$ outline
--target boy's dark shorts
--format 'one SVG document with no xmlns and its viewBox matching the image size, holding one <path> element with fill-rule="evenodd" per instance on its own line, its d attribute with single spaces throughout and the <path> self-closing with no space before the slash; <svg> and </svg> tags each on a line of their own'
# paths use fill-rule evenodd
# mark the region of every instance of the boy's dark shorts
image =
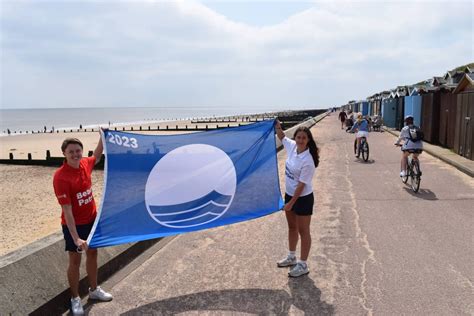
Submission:
<svg viewBox="0 0 474 316">
<path fill-rule="evenodd" d="M 303 196 L 299 197 L 293 206 L 292 211 L 297 215 L 303 216 L 312 215 L 313 213 L 314 198 L 314 194 L 312 193 L 305 196 Z M 291 199 L 293 197 L 285 193 L 285 204 L 289 202 Z"/>
<path fill-rule="evenodd" d="M 72 237 L 67 226 L 68 225 L 62 225 L 62 229 L 64 237 L 65 243 L 65 251 L 70 251 L 75 252 L 77 251 L 77 247 L 74 242 Z M 89 223 L 91 224 L 77 225 L 76 224 L 76 229 L 80 239 L 82 239 L 86 241 L 92 229 L 94 222 Z"/>
</svg>

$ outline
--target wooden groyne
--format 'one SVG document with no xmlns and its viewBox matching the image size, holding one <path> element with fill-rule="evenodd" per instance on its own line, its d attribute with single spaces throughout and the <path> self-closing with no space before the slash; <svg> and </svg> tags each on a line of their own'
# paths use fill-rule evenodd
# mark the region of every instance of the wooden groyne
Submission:
<svg viewBox="0 0 474 316">
<path fill-rule="evenodd" d="M 201 131 L 203 132 L 212 130 L 237 127 L 266 120 L 278 118 L 282 124 L 283 129 L 289 129 L 311 117 L 315 117 L 327 111 L 324 109 L 311 110 L 290 111 L 259 115 L 249 116 L 214 118 L 209 118 L 191 121 L 192 124 L 185 124 L 181 122 L 169 124 L 164 123 L 134 126 L 127 126 L 108 128 L 114 131 L 151 133 L 162 132 L 188 132 Z M 35 151 L 34 155 L 26 150 L 19 155 L 23 158 L 18 159 L 13 151 L 8 153 L 8 160 L 5 156 L 0 160 L 0 164 L 21 165 L 30 165 L 57 167 L 63 164 L 64 157 L 51 157 L 51 150 L 46 150 L 44 157 L 38 158 L 39 154 Z M 85 128 L 81 129 L 56 130 L 53 134 L 62 134 L 83 132 L 86 133 L 97 133 L 100 128 Z M 103 159 L 96 168 L 103 169 L 104 163 Z M 88 156 L 92 156 L 92 151 L 89 151 Z M 25 159 L 25 153 L 27 153 L 27 158 Z"/>
<path fill-rule="evenodd" d="M 27 159 L 16 159 L 13 153 L 9 153 L 9 159 L 0 159 L 0 164 L 19 165 L 30 165 L 39 166 L 58 167 L 62 165 L 64 161 L 64 157 L 52 157 L 50 154 L 50 150 L 46 150 L 46 154 L 44 159 L 33 159 L 31 152 L 27 154 Z M 104 167 L 105 157 L 106 156 L 102 155 L 102 160 L 94 167 L 97 169 L 103 170 Z M 92 156 L 94 152 L 90 151 L 88 153 L 88 157 Z"/>
<path fill-rule="evenodd" d="M 124 126 L 120 126 L 109 125 L 98 126 L 94 128 L 83 128 L 81 123 L 79 128 L 55 128 L 40 130 L 13 130 L 7 129 L 2 131 L 3 134 L 8 135 L 50 134 L 61 133 L 97 132 L 100 127 L 105 127 L 112 130 L 127 131 L 154 131 L 167 130 L 171 131 L 182 130 L 207 130 L 213 128 L 208 125 L 207 129 L 199 125 L 196 127 L 197 124 L 214 124 L 216 128 L 220 128 L 236 126 L 240 126 L 239 122 L 242 124 L 247 123 L 247 124 L 275 118 L 280 113 L 287 113 L 285 112 L 274 112 L 276 113 L 260 114 L 256 114 L 240 116 L 212 117 L 185 119 L 166 120 L 152 124 L 148 124 L 144 123 L 140 124 L 135 124 L 131 123 Z M 183 122 L 190 122 L 189 126 L 181 127 Z M 176 125 L 177 121 L 180 128 Z M 232 125 L 229 123 L 235 123 Z M 166 127 L 162 127 L 166 124 Z"/>
</svg>

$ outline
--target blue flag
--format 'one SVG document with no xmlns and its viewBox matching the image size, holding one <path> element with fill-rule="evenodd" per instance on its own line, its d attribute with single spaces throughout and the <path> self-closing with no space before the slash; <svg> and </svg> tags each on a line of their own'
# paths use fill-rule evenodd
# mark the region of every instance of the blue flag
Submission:
<svg viewBox="0 0 474 316">
<path fill-rule="evenodd" d="M 104 191 L 100 208 L 88 241 L 90 247 L 95 248 L 162 237 L 245 221 L 270 214 L 282 208 L 283 202 L 280 193 L 275 141 L 274 120 L 269 120 L 245 126 L 179 135 L 142 135 L 108 130 L 103 133 L 104 150 L 106 155 Z"/>
</svg>

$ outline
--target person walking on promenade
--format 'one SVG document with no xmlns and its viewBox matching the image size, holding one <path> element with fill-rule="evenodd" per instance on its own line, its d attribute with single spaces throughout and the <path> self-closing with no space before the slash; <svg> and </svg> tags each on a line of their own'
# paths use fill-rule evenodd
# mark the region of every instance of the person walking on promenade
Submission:
<svg viewBox="0 0 474 316">
<path fill-rule="evenodd" d="M 96 206 L 92 191 L 91 173 L 95 165 L 100 161 L 103 150 L 102 138 L 100 138 L 92 157 L 83 158 L 83 145 L 79 139 L 73 138 L 68 138 L 63 141 L 61 149 L 65 159 L 64 164 L 54 173 L 53 184 L 55 193 L 62 210 L 61 219 L 62 229 L 65 241 L 65 248 L 69 256 L 69 265 L 67 271 L 68 280 L 72 296 L 71 301 L 71 310 L 73 315 L 83 315 L 84 312 L 79 294 L 80 267 L 82 252 L 86 252 L 86 269 L 90 286 L 89 291 L 89 298 L 102 301 L 112 301 L 112 295 L 106 292 L 97 285 L 97 249 L 89 249 L 86 240 L 92 228 L 96 215 Z"/>
<path fill-rule="evenodd" d="M 312 180 L 315 170 L 319 163 L 319 151 L 317 146 L 310 131 L 307 127 L 299 127 L 294 134 L 294 140 L 286 137 L 282 130 L 280 122 L 276 120 L 275 126 L 278 138 L 280 139 L 287 153 L 287 158 L 285 166 L 285 202 L 284 209 L 288 225 L 288 230 L 289 252 L 288 256 L 277 263 L 277 267 L 286 267 L 293 266 L 288 275 L 291 277 L 298 277 L 309 273 L 307 262 L 311 245 L 310 224 L 313 211 L 314 198 L 312 186 Z M 301 253 L 299 262 L 296 258 L 296 249 L 299 237 L 301 238 Z"/>
<path fill-rule="evenodd" d="M 342 111 L 339 114 L 339 118 L 341 122 L 341 129 L 344 129 L 344 124 L 347 118 L 347 115 L 345 111 L 344 110 L 340 110 Z"/>
</svg>

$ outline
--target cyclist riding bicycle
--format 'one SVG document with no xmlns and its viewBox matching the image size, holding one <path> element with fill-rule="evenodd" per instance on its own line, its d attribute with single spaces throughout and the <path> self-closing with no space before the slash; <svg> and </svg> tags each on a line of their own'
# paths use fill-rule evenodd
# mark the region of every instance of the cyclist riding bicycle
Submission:
<svg viewBox="0 0 474 316">
<path fill-rule="evenodd" d="M 407 159 L 410 154 L 413 154 L 413 159 L 418 159 L 418 155 L 423 152 L 423 141 L 422 143 L 423 134 L 419 128 L 414 125 L 414 117 L 408 114 L 405 118 L 405 125 L 401 131 L 399 137 L 395 143 L 396 146 L 401 146 L 402 153 L 401 162 L 401 168 L 400 177 L 405 177 L 407 174 Z M 403 140 L 403 144 L 399 143 Z"/>
<path fill-rule="evenodd" d="M 368 131 L 369 125 L 366 119 L 364 119 L 361 113 L 358 113 L 356 117 L 357 117 L 357 119 L 350 131 L 351 132 L 355 132 L 353 131 L 357 130 L 356 139 L 357 137 L 357 148 L 359 148 L 361 140 L 361 138 L 365 137 L 366 139 L 368 136 Z M 359 158 L 359 154 L 360 152 L 358 149 L 355 157 Z"/>
</svg>

